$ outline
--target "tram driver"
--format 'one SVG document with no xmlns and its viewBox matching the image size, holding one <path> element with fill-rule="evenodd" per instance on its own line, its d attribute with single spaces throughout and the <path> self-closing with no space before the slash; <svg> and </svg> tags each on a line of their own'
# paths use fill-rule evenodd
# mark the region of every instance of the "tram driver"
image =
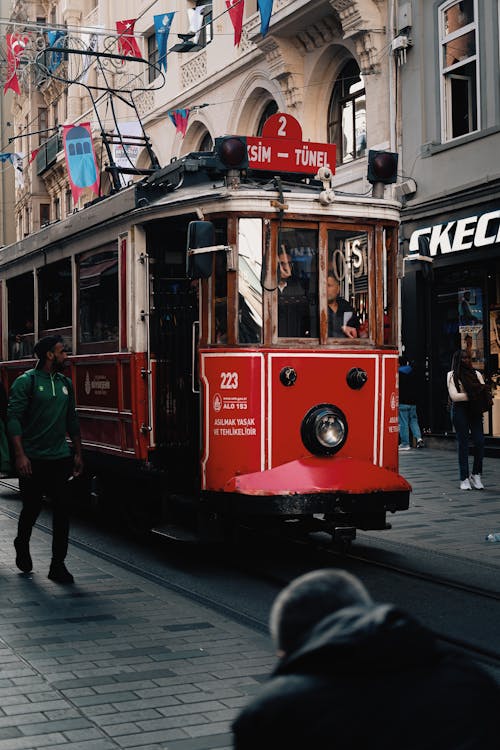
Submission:
<svg viewBox="0 0 500 750">
<path fill-rule="evenodd" d="M 327 279 L 328 321 L 328 337 L 341 338 L 345 337 L 352 338 L 357 338 L 360 322 L 354 309 L 349 302 L 340 296 L 340 284 L 333 272 L 329 272 Z"/>
<path fill-rule="evenodd" d="M 311 337 L 311 311 L 304 285 L 294 272 L 294 264 L 290 255 L 283 245 L 278 255 L 278 326 L 279 336 L 300 337 Z"/>
</svg>

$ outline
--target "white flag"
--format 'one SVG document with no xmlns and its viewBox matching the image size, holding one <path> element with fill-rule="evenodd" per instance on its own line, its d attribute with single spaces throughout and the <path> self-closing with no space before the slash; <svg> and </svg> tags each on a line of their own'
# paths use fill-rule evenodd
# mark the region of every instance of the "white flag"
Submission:
<svg viewBox="0 0 500 750">
<path fill-rule="evenodd" d="M 203 12 L 206 6 L 204 5 L 187 10 L 190 25 L 189 30 L 190 32 L 195 34 L 195 35 L 192 41 L 197 44 L 199 37 L 201 28 L 202 28 L 204 19 Z"/>
<path fill-rule="evenodd" d="M 77 80 L 85 85 L 87 83 L 89 70 L 94 60 L 93 56 L 91 53 L 97 50 L 98 42 L 98 35 L 94 33 L 90 34 L 85 32 L 81 34 L 81 38 L 87 51 L 91 54 L 82 55 L 83 63 L 82 72 Z"/>
<path fill-rule="evenodd" d="M 22 189 L 24 186 L 24 177 L 23 166 L 24 152 L 12 153 L 12 163 L 14 167 L 15 181 L 16 187 Z"/>
</svg>

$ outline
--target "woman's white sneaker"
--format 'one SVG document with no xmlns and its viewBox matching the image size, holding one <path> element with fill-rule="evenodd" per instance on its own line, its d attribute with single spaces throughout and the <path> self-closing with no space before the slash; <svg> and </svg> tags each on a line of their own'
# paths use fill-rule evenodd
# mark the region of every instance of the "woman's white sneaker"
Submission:
<svg viewBox="0 0 500 750">
<path fill-rule="evenodd" d="M 484 486 L 481 480 L 481 475 L 479 474 L 471 474 L 470 477 L 470 484 L 472 488 L 479 490 L 483 490 Z"/>
<path fill-rule="evenodd" d="M 463 490 L 471 490 L 471 483 L 468 477 L 467 479 L 462 480 L 460 484 L 460 489 Z"/>
</svg>

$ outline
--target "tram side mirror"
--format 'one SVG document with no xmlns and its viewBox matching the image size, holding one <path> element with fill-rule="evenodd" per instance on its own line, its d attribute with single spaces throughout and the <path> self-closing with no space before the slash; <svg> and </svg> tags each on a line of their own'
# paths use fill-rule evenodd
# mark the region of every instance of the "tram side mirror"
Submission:
<svg viewBox="0 0 500 750">
<path fill-rule="evenodd" d="M 206 221 L 193 221 L 188 224 L 187 241 L 187 265 L 186 269 L 187 277 L 191 279 L 207 278 L 211 276 L 212 272 L 212 261 L 213 251 L 201 252 L 204 248 L 213 248 L 215 244 L 215 230 L 212 222 Z"/>
</svg>

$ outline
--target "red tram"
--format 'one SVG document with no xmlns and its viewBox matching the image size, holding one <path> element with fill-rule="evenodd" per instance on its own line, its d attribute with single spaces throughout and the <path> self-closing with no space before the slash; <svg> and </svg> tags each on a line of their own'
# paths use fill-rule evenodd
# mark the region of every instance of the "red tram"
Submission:
<svg viewBox="0 0 500 750">
<path fill-rule="evenodd" d="M 408 509 L 410 486 L 398 473 L 397 298 L 396 260 L 399 204 L 384 199 L 333 195 L 327 168 L 308 181 L 239 170 L 241 163 L 225 165 L 220 138 L 215 152 L 189 154 L 134 184 L 2 250 L 0 260 L 2 343 L 1 375 L 6 386 L 31 364 L 34 339 L 59 332 L 71 354 L 68 360 L 76 394 L 87 466 L 94 497 L 111 497 L 131 523 L 170 534 L 179 518 L 195 516 L 206 533 L 237 518 L 286 519 L 349 536 L 349 529 L 385 529 L 387 513 Z M 330 328 L 330 282 L 357 312 L 356 338 L 347 337 Z"/>
</svg>

